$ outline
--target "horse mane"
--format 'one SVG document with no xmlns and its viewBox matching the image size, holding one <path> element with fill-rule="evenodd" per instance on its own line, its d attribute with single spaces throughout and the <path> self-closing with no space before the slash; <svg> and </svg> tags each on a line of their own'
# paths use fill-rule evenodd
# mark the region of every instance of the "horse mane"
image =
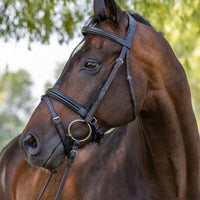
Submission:
<svg viewBox="0 0 200 200">
<path fill-rule="evenodd" d="M 139 14 L 133 11 L 129 11 L 131 12 L 128 12 L 136 21 L 141 23 L 154 29 L 155 31 L 155 29 L 148 20 L 144 18 Z M 163 36 L 164 36 L 164 32 L 161 30 L 159 30 L 158 33 L 162 35 Z"/>
<path fill-rule="evenodd" d="M 153 27 L 148 20 L 144 18 L 139 14 L 133 11 L 129 11 L 131 12 L 128 12 L 136 21 L 146 25 L 153 28 Z"/>
</svg>

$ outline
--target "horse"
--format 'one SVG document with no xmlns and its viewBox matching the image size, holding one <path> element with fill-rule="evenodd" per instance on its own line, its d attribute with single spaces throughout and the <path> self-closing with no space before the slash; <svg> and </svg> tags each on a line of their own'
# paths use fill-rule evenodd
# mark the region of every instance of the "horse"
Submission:
<svg viewBox="0 0 200 200">
<path fill-rule="evenodd" d="M 9 144 L 3 151 L 0 158 L 0 174 L 1 180 L 0 195 L 3 200 L 24 200 L 37 198 L 50 170 L 57 170 L 57 174 L 53 176 L 42 199 L 54 199 L 64 170 L 76 141 L 79 148 L 73 164 L 70 170 L 61 195 L 61 199 L 86 200 L 105 200 L 109 199 L 122 200 L 147 200 L 154 199 L 172 200 L 176 199 L 183 200 L 200 200 L 200 164 L 199 135 L 196 121 L 192 106 L 190 90 L 184 70 L 166 39 L 143 19 L 135 13 L 131 15 L 123 11 L 114 0 L 94 0 L 94 15 L 83 29 L 84 39 L 73 52 L 62 73 L 52 89 L 48 90 L 33 113 L 22 134 Z M 110 135 L 106 135 L 102 145 L 102 139 L 104 132 L 115 127 Z"/>
</svg>

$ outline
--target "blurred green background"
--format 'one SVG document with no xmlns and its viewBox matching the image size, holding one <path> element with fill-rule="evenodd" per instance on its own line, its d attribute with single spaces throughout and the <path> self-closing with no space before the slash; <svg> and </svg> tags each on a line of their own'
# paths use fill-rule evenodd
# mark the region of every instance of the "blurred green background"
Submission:
<svg viewBox="0 0 200 200">
<path fill-rule="evenodd" d="M 28 38 L 29 44 L 27 48 L 30 48 L 33 43 L 38 42 L 42 44 L 49 44 L 52 35 L 56 35 L 58 41 L 61 45 L 70 41 L 80 36 L 80 29 L 92 13 L 92 0 L 66 0 L 62 1 L 56 0 L 45 0 L 41 1 L 35 0 L 4 0 L 0 2 L 0 38 L 8 42 L 13 38 L 18 42 L 25 37 Z M 126 1 L 122 0 L 118 0 L 118 2 L 123 9 L 129 11 L 133 10 L 137 12 L 147 19 L 156 30 L 163 32 L 165 37 L 171 45 L 176 55 L 184 67 L 188 78 L 192 94 L 192 100 L 199 128 L 200 126 L 200 45 L 200 0 L 194 0 L 130 0 Z M 9 67 L 0 67 L 0 150 L 14 137 L 21 133 L 33 109 L 34 96 L 31 89 L 34 83 L 29 73 L 23 69 L 18 70 L 14 72 L 9 70 Z M 55 77 L 57 77 L 61 69 L 64 65 L 61 64 L 56 67 Z M 44 89 L 52 83 L 48 82 L 43 87 Z"/>
</svg>

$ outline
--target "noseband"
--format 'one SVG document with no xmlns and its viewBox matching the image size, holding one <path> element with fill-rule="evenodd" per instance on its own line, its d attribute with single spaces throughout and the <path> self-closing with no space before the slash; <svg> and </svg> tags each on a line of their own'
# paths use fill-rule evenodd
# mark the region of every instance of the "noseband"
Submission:
<svg viewBox="0 0 200 200">
<path fill-rule="evenodd" d="M 46 103 L 51 114 L 53 125 L 55 126 L 63 144 L 65 152 L 69 159 L 67 168 L 64 174 L 59 188 L 56 196 L 56 200 L 59 199 L 62 190 L 70 168 L 74 158 L 76 154 L 76 149 L 78 148 L 78 144 L 85 141 L 89 139 L 92 134 L 94 140 L 99 144 L 104 134 L 101 128 L 99 127 L 97 119 L 94 117 L 95 113 L 99 106 L 103 98 L 107 92 L 114 78 L 120 67 L 125 62 L 128 84 L 130 89 L 130 93 L 131 99 L 133 106 L 133 120 L 136 116 L 136 105 L 132 80 L 131 73 L 130 75 L 129 57 L 133 39 L 136 28 L 136 23 L 135 19 L 128 14 L 129 23 L 125 39 L 120 38 L 110 33 L 95 27 L 94 23 L 90 23 L 90 24 L 82 28 L 82 35 L 91 34 L 96 35 L 108 39 L 121 45 L 122 47 L 119 57 L 117 58 L 112 70 L 105 83 L 94 100 L 89 109 L 84 108 L 81 104 L 75 101 L 65 94 L 61 92 L 54 88 L 49 89 L 46 94 L 41 97 Z M 68 126 L 68 133 L 66 134 L 62 126 L 60 117 L 56 113 L 50 98 L 55 99 L 65 105 L 76 113 L 80 115 L 83 119 L 77 119 L 71 122 Z M 71 126 L 76 123 L 84 123 L 88 128 L 88 134 L 85 138 L 81 140 L 74 138 L 71 132 Z M 41 196 L 37 199 L 40 199 L 44 191 L 42 191 Z M 47 185 L 46 184 L 43 190 L 45 190 Z"/>
</svg>

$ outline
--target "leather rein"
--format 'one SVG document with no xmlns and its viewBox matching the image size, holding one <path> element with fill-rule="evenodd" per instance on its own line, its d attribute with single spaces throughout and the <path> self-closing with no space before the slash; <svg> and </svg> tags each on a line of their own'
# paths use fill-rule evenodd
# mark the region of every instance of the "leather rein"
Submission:
<svg viewBox="0 0 200 200">
<path fill-rule="evenodd" d="M 134 18 L 128 14 L 129 23 L 125 39 L 123 39 L 108 32 L 100 29 L 94 26 L 94 24 L 90 24 L 82 28 L 82 35 L 90 34 L 97 35 L 105 38 L 117 43 L 121 45 L 122 47 L 119 57 L 117 58 L 112 70 L 105 83 L 94 100 L 92 104 L 89 109 L 84 108 L 81 104 L 75 101 L 65 94 L 61 92 L 54 88 L 47 90 L 46 94 L 42 96 L 42 100 L 44 100 L 50 112 L 52 118 L 52 122 L 56 129 L 64 147 L 65 152 L 69 159 L 58 190 L 56 195 L 55 200 L 59 200 L 71 166 L 75 158 L 77 149 L 79 144 L 87 140 L 92 136 L 94 141 L 100 144 L 103 137 L 104 133 L 101 128 L 98 124 L 98 121 L 94 115 L 100 104 L 103 98 L 107 92 L 116 74 L 121 66 L 125 62 L 127 78 L 130 91 L 131 100 L 133 105 L 133 120 L 136 116 L 136 104 L 132 79 L 130 72 L 129 57 L 133 39 L 135 33 L 136 27 L 136 22 Z M 77 119 L 71 122 L 68 126 L 68 131 L 66 134 L 62 126 L 61 118 L 57 115 L 53 105 L 50 98 L 52 98 L 60 102 L 78 114 L 83 118 L 81 119 Z M 85 139 L 80 139 L 74 138 L 71 132 L 71 126 L 76 123 L 84 123 L 88 128 L 88 134 Z M 50 175 L 38 199 L 40 200 L 55 170 L 52 170 Z"/>
</svg>

